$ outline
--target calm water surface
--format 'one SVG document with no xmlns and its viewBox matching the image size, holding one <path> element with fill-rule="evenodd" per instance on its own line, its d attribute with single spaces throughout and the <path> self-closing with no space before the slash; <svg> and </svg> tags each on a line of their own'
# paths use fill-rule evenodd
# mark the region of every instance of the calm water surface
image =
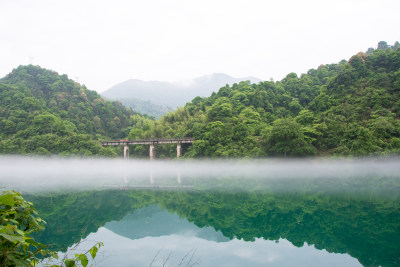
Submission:
<svg viewBox="0 0 400 267">
<path fill-rule="evenodd" d="M 305 167 L 309 173 L 296 175 L 296 170 L 286 177 L 264 179 L 262 175 L 245 177 L 243 171 L 236 175 L 221 175 L 208 178 L 179 173 L 170 170 L 169 178 L 157 180 L 157 174 L 147 173 L 143 179 L 130 179 L 130 175 L 119 175 L 120 184 L 101 182 L 99 186 L 90 189 L 87 185 L 72 189 L 65 185 L 55 185 L 52 189 L 39 191 L 23 189 L 25 198 L 33 202 L 41 217 L 47 221 L 46 230 L 35 236 L 40 242 L 53 245 L 53 250 L 74 254 L 69 250 L 84 252 L 98 240 L 104 243 L 94 263 L 98 266 L 400 266 L 400 188 L 399 165 L 394 164 L 390 173 L 385 166 L 383 174 L 361 172 L 362 176 L 353 174 L 360 166 L 350 168 L 352 173 L 342 169 L 340 175 L 313 175 L 313 167 Z M 256 173 L 262 173 L 261 167 L 257 165 Z M 6 186 L 12 187 L 12 180 L 8 180 Z M 331 172 L 336 166 L 330 166 Z M 91 183 L 97 180 L 91 177 Z"/>
<path fill-rule="evenodd" d="M 54 244 L 54 249 L 64 252 L 81 241 L 82 252 L 96 241 L 105 242 L 96 261 L 96 266 L 162 266 L 167 262 L 169 266 L 179 266 L 182 260 L 185 266 L 330 266 L 397 266 L 400 253 L 400 204 L 398 196 L 389 194 L 322 192 L 280 192 L 248 191 L 231 192 L 194 190 L 186 191 L 163 191 L 157 190 L 113 190 L 93 191 L 65 194 L 54 194 L 49 196 L 27 195 L 28 199 L 34 202 L 39 212 L 48 224 L 46 230 L 36 237 L 43 243 Z"/>
</svg>

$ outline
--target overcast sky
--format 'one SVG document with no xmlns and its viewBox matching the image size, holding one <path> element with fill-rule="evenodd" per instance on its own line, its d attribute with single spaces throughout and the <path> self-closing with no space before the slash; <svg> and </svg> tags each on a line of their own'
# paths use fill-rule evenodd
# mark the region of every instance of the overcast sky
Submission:
<svg viewBox="0 0 400 267">
<path fill-rule="evenodd" d="M 185 0 L 87 0 L 0 0 L 0 78 L 17 66 L 31 63 L 56 71 L 82 83 L 92 90 L 103 91 L 118 83 L 132 78 L 146 80 L 174 81 L 188 79 L 215 72 L 223 72 L 235 77 L 255 76 L 267 80 L 271 79 L 280 80 L 290 72 L 303 73 L 322 64 L 336 63 L 370 47 L 375 47 L 379 41 L 384 40 L 391 44 L 400 39 L 400 0 L 337 0 L 333 1 L 315 0 L 203 0 L 199 1 Z"/>
</svg>

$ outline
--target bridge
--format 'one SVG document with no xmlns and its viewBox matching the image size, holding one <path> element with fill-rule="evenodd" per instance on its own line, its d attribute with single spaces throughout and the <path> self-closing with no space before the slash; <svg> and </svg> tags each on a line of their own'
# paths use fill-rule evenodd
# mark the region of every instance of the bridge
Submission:
<svg viewBox="0 0 400 267">
<path fill-rule="evenodd" d="M 189 137 L 185 137 L 183 138 L 154 138 L 150 139 L 130 140 L 109 141 L 105 141 L 101 142 L 102 147 L 103 146 L 124 146 L 124 158 L 127 159 L 129 158 L 129 145 L 150 145 L 149 154 L 151 160 L 153 160 L 155 156 L 155 152 L 154 151 L 155 145 L 160 144 L 177 144 L 177 156 L 178 160 L 181 155 L 181 144 L 186 143 L 193 143 L 194 139 Z"/>
</svg>

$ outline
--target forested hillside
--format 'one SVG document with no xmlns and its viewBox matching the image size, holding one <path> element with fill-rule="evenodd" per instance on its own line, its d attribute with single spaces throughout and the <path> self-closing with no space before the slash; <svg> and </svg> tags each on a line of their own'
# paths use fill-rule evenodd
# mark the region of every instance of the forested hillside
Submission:
<svg viewBox="0 0 400 267">
<path fill-rule="evenodd" d="M 87 155 L 98 154 L 106 155 L 112 153 L 110 149 L 103 149 L 95 139 L 108 138 L 119 138 L 124 136 L 129 132 L 126 128 L 133 111 L 116 102 L 107 101 L 100 97 L 95 91 L 91 91 L 70 79 L 65 75 L 60 75 L 55 72 L 36 66 L 20 66 L 0 80 L 0 152 L 21 154 L 28 153 L 50 154 L 64 153 L 83 154 Z"/>
<path fill-rule="evenodd" d="M 146 101 L 133 98 L 119 98 L 118 101 L 119 101 L 124 105 L 133 109 L 133 110 L 138 112 L 155 118 L 155 119 L 159 119 L 162 116 L 172 111 L 173 111 L 173 109 L 167 106 L 163 105 L 159 105 L 155 104 L 150 101 Z"/>
<path fill-rule="evenodd" d="M 369 49 L 367 53 L 359 53 L 348 60 L 336 64 L 322 65 L 299 76 L 292 72 L 279 82 L 269 81 L 253 84 L 244 82 L 220 88 L 218 92 L 206 98 L 197 97 L 178 110 L 163 117 L 158 122 L 136 117 L 134 121 L 135 128 L 130 131 L 129 138 L 188 136 L 196 138 L 193 146 L 186 147 L 186 157 L 243 157 L 338 155 L 368 155 L 400 152 L 400 51 L 398 42 L 393 46 L 388 46 L 385 42 L 381 42 L 378 50 Z M 159 148 L 157 153 L 168 156 L 174 153 L 173 148 Z M 144 149 L 136 148 L 137 153 L 145 153 Z"/>
<path fill-rule="evenodd" d="M 36 66 L 21 66 L 14 70 L 0 81 L 0 153 L 35 154 L 70 154 L 116 156 L 115 150 L 111 148 L 102 148 L 97 140 L 127 138 L 132 139 L 178 137 L 194 137 L 194 145 L 183 146 L 184 157 L 277 157 L 327 155 L 352 156 L 400 153 L 400 46 L 398 42 L 392 47 L 381 41 L 376 50 L 371 48 L 365 53 L 359 53 L 336 64 L 321 65 L 300 76 L 292 72 L 280 81 L 267 81 L 254 84 L 246 81 L 224 86 L 208 97 L 197 97 L 183 107 L 162 117 L 157 121 L 134 112 L 120 103 L 105 100 L 96 93 L 62 75 Z M 175 157 L 175 146 L 164 145 L 157 148 L 158 157 Z M 130 152 L 136 156 L 147 156 L 148 148 L 144 146 L 133 146 Z"/>
</svg>

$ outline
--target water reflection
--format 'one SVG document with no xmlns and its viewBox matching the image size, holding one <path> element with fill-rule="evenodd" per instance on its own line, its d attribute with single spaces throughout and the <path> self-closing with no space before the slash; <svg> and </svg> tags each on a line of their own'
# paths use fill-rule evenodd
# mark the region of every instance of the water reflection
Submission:
<svg viewBox="0 0 400 267">
<path fill-rule="evenodd" d="M 400 200 L 398 192 L 388 190 L 382 195 L 383 188 L 394 188 L 392 182 L 378 178 L 362 185 L 357 181 L 334 182 L 329 186 L 338 189 L 354 186 L 363 189 L 358 193 L 334 190 L 321 191 L 316 181 L 298 181 L 287 190 L 256 190 L 233 192 L 226 190 L 166 191 L 132 190 L 93 191 L 47 196 L 30 195 L 26 197 L 34 202 L 39 212 L 48 223 L 47 230 L 37 237 L 44 243 L 53 243 L 57 249 L 63 250 L 93 233 L 100 232 L 95 238 L 99 241 L 109 242 L 101 237 L 101 233 L 136 240 L 134 244 L 140 247 L 145 246 L 143 242 L 150 239 L 157 239 L 153 245 L 163 241 L 167 246 L 173 236 L 186 236 L 182 233 L 191 233 L 190 238 L 172 243 L 176 251 L 184 252 L 199 247 L 187 246 L 187 242 L 196 241 L 201 247 L 216 248 L 239 242 L 251 254 L 256 252 L 265 256 L 255 247 L 266 240 L 279 241 L 281 245 L 289 242 L 295 247 L 327 252 L 348 254 L 366 266 L 393 266 L 399 263 L 400 247 Z M 294 262 L 299 255 L 288 248 L 287 252 L 279 252 Z M 274 241 L 259 245 L 270 251 L 275 245 Z M 269 183 L 270 188 L 283 188 L 282 181 Z M 227 255 L 220 255 L 220 259 L 230 257 L 229 250 L 224 250 Z M 161 246 L 153 246 L 152 251 L 153 256 Z M 225 241 L 218 245 L 216 241 Z M 132 256 L 129 252 L 126 257 Z"/>
<path fill-rule="evenodd" d="M 45 231 L 36 235 L 40 242 L 54 245 L 54 249 L 64 251 L 83 238 L 92 237 L 113 247 L 118 257 L 113 260 L 129 260 L 132 265 L 141 265 L 138 255 L 148 246 L 147 254 L 150 258 L 142 259 L 146 267 L 160 248 L 169 247 L 164 253 L 174 253 L 178 258 L 198 247 L 197 254 L 208 260 L 205 266 L 220 265 L 230 260 L 229 265 L 265 265 L 267 261 L 294 266 L 304 254 L 313 259 L 322 258 L 320 262 L 312 260 L 311 265 L 353 265 L 355 261 L 349 261 L 340 254 L 346 254 L 366 266 L 394 266 L 400 264 L 400 169 L 399 158 L 356 160 L 313 160 L 291 161 L 267 160 L 215 161 L 127 161 L 109 160 L 47 159 L 12 157 L 0 157 L 0 187 L 12 188 L 23 191 L 25 197 L 34 203 L 40 214 L 48 223 Z M 274 260 L 275 255 L 284 255 L 285 261 Z M 132 253 L 119 244 L 123 244 L 138 253 Z M 108 183 L 113 190 L 103 190 Z"/>
<path fill-rule="evenodd" d="M 97 240 L 101 237 L 106 244 L 104 248 L 104 253 L 96 261 L 96 266 L 150 266 L 151 261 L 153 267 L 162 266 L 169 256 L 166 266 L 179 266 L 180 261 L 187 255 L 189 255 L 181 266 L 213 266 L 217 267 L 224 266 L 230 267 L 235 266 L 239 267 L 246 266 L 286 266 L 290 267 L 295 266 L 361 266 L 357 259 L 352 258 L 348 255 L 330 253 L 325 250 L 318 250 L 312 245 L 305 245 L 299 248 L 293 245 L 287 240 L 281 239 L 277 242 L 257 238 L 252 242 L 248 242 L 241 240 L 235 238 L 227 242 L 220 243 L 193 236 L 176 234 L 158 237 L 148 237 L 132 240 L 116 234 L 103 227 L 95 233 L 88 236 L 88 240 Z M 193 254 L 192 265 L 187 263 Z M 90 246 L 83 246 L 82 250 L 86 249 Z"/>
<path fill-rule="evenodd" d="M 220 232 L 215 231 L 211 226 L 200 228 L 194 224 L 185 219 L 181 218 L 176 214 L 163 209 L 157 205 L 150 205 L 135 211 L 125 216 L 122 220 L 109 222 L 104 225 L 105 228 L 121 236 L 131 239 L 139 239 L 147 237 L 158 237 L 172 235 L 190 236 L 216 242 L 225 242 L 231 240 L 226 237 Z"/>
</svg>

